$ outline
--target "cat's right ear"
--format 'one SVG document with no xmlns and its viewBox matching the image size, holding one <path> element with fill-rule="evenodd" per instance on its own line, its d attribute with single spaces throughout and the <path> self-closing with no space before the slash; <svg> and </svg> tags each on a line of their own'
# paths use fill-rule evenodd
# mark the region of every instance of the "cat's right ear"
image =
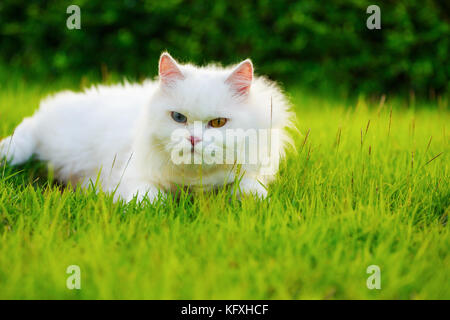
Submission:
<svg viewBox="0 0 450 320">
<path fill-rule="evenodd" d="M 253 65 L 250 59 L 246 59 L 237 66 L 230 75 L 225 82 L 232 86 L 234 91 L 237 96 L 245 96 L 249 93 L 253 78 Z"/>
<path fill-rule="evenodd" d="M 159 78 L 162 84 L 169 85 L 174 83 L 175 81 L 184 79 L 184 76 L 181 71 L 176 61 L 171 57 L 169 53 L 165 52 L 161 56 L 159 62 Z"/>
</svg>

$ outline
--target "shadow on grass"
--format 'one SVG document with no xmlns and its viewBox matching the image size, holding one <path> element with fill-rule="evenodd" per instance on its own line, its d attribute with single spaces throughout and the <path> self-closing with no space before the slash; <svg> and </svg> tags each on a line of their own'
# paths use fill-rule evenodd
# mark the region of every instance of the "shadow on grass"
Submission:
<svg viewBox="0 0 450 320">
<path fill-rule="evenodd" d="M 63 188 L 64 186 L 57 182 L 52 181 L 49 177 L 49 171 L 46 163 L 37 160 L 37 159 L 33 157 L 23 164 L 12 166 L 8 164 L 3 164 L 0 168 L 0 181 L 4 183 L 6 182 L 11 183 L 13 187 L 18 188 L 22 187 L 25 185 L 32 185 L 33 187 L 41 189 L 46 187 L 55 185 Z"/>
</svg>

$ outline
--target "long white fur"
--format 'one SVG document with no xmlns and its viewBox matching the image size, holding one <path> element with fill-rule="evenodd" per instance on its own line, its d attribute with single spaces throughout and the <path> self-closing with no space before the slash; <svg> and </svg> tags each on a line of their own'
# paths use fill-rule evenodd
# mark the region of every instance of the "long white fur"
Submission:
<svg viewBox="0 0 450 320">
<path fill-rule="evenodd" d="M 161 194 L 174 191 L 180 184 L 194 189 L 201 184 L 203 188 L 212 189 L 234 181 L 236 174 L 234 165 L 174 165 L 169 158 L 174 145 L 170 138 L 173 131 L 183 125 L 174 121 L 170 115 L 171 111 L 180 112 L 189 118 L 185 128 L 193 131 L 193 121 L 202 121 L 206 125 L 209 120 L 221 117 L 231 119 L 220 130 L 236 128 L 249 129 L 280 129 L 284 133 L 278 151 L 283 156 L 288 137 L 284 130 L 290 126 L 293 114 L 289 110 L 289 104 L 279 88 L 273 83 L 262 77 L 253 77 L 248 94 L 238 96 L 228 78 L 242 63 L 236 67 L 227 68 L 211 65 L 204 67 L 178 64 L 165 52 L 160 59 L 167 58 L 181 71 L 182 77 L 175 77 L 170 81 L 164 81 L 160 72 L 160 79 L 139 84 L 126 84 L 93 87 L 80 93 L 64 91 L 44 99 L 33 116 L 24 119 L 11 136 L 0 142 L 0 157 L 6 158 L 12 165 L 21 164 L 34 155 L 40 160 L 49 162 L 54 169 L 56 178 L 65 183 L 80 184 L 85 187 L 99 176 L 102 189 L 108 192 L 116 191 L 116 196 L 130 202 L 136 195 L 140 201 L 146 195 L 152 202 Z M 274 179 L 273 175 L 262 175 L 259 166 L 244 165 L 241 169 L 244 176 L 240 183 L 241 193 L 253 193 L 263 198 L 268 192 L 261 184 L 267 185 Z"/>
</svg>

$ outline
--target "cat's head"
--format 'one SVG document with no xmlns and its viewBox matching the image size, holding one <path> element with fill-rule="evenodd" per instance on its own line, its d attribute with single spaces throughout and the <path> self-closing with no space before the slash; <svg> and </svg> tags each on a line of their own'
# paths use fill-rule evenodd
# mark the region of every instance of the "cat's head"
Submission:
<svg viewBox="0 0 450 320">
<path fill-rule="evenodd" d="M 210 164 L 221 157 L 227 162 L 226 155 L 247 152 L 241 148 L 243 141 L 238 136 L 236 143 L 230 144 L 227 134 L 250 130 L 269 129 L 273 124 L 271 105 L 271 99 L 283 99 L 281 94 L 262 89 L 275 89 L 262 80 L 257 83 L 254 75 L 252 62 L 248 59 L 231 68 L 223 68 L 216 66 L 197 67 L 189 64 L 185 65 L 178 64 L 168 53 L 163 53 L 160 58 L 159 65 L 159 83 L 158 88 L 152 98 L 148 112 L 149 128 L 153 145 L 169 155 L 171 160 L 180 163 L 188 153 L 194 162 L 197 156 L 203 156 L 203 160 Z M 279 121 L 279 114 L 275 120 Z"/>
</svg>

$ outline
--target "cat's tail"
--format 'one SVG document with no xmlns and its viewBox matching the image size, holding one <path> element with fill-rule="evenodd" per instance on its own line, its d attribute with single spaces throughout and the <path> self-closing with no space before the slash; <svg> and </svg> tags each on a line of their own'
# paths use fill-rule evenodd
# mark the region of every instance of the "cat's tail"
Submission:
<svg viewBox="0 0 450 320">
<path fill-rule="evenodd" d="M 34 118 L 25 118 L 14 131 L 12 135 L 0 141 L 0 163 L 5 159 L 9 164 L 14 165 L 20 164 L 26 162 L 32 156 L 35 151 L 36 147 L 36 141 L 34 133 Z"/>
</svg>

